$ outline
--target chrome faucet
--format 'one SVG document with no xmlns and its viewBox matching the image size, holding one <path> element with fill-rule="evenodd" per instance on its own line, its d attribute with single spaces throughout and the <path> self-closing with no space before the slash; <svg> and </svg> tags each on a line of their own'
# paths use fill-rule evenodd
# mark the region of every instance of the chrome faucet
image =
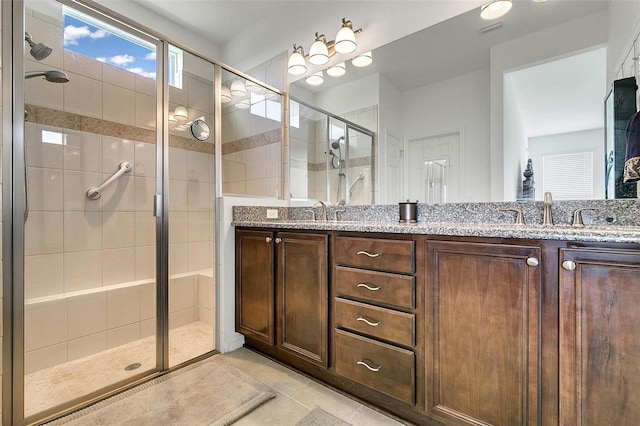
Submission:
<svg viewBox="0 0 640 426">
<path fill-rule="evenodd" d="M 552 196 L 550 192 L 545 192 L 543 202 L 543 225 L 547 226 L 548 225 L 553 225 L 552 208 L 552 202 L 553 204 Z"/>
<path fill-rule="evenodd" d="M 345 208 L 338 208 L 333 212 L 334 216 L 334 220 L 337 221 L 338 221 L 338 213 L 342 213 L 347 211 L 346 210 Z"/>
<path fill-rule="evenodd" d="M 498 210 L 500 211 L 507 212 L 512 212 L 516 213 L 515 224 L 520 225 L 524 225 L 525 223 L 523 213 L 521 209 L 519 208 L 502 208 Z"/>
<path fill-rule="evenodd" d="M 327 221 L 327 209 L 326 205 L 323 201 L 319 201 L 317 202 L 321 205 L 323 213 L 323 220 L 326 221 Z"/>
</svg>

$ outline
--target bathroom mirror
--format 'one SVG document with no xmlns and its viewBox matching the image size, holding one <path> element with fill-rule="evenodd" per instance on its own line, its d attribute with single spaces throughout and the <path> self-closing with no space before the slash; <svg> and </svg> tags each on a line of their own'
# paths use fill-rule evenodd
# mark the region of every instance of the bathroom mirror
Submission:
<svg viewBox="0 0 640 426">
<path fill-rule="evenodd" d="M 378 193 L 375 203 L 395 203 L 409 198 L 437 202 L 522 201 L 522 181 L 528 158 L 533 162 L 535 195 L 532 199 L 541 200 L 545 190 L 559 195 L 556 199 L 604 199 L 604 100 L 612 80 L 633 74 L 628 56 L 637 29 L 640 6 L 632 1 L 556 1 L 538 2 L 515 0 L 511 12 L 497 21 L 482 21 L 477 8 L 374 50 L 373 66 L 357 69 L 347 62 L 347 75 L 334 79 L 327 76 L 323 85 L 313 88 L 300 79 L 290 86 L 291 97 L 344 118 L 366 108 L 376 107 L 377 172 L 374 180 Z"/>
</svg>

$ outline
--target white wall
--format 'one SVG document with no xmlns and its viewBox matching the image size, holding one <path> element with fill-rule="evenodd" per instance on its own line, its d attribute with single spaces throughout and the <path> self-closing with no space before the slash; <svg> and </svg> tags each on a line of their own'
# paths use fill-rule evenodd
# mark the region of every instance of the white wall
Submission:
<svg viewBox="0 0 640 426">
<path fill-rule="evenodd" d="M 379 104 L 379 74 L 373 74 L 373 75 L 324 90 L 315 96 L 315 106 L 330 112 L 336 115 L 342 115 L 349 112 L 369 107 Z"/>
<path fill-rule="evenodd" d="M 399 188 L 389 188 L 386 172 L 386 161 L 387 137 L 398 137 L 401 141 L 403 136 L 402 127 L 402 93 L 387 80 L 384 76 L 380 75 L 379 80 L 379 103 L 378 112 L 379 114 L 378 129 L 372 129 L 378 132 L 377 137 L 378 146 L 377 167 L 379 180 L 377 204 L 386 204 L 399 199 L 397 195 L 404 196 L 398 193 Z"/>
<path fill-rule="evenodd" d="M 489 199 L 489 85 L 489 69 L 484 69 L 409 91 L 403 93 L 402 118 L 402 131 L 405 139 L 411 139 L 442 134 L 458 130 L 462 130 L 462 151 L 461 199 L 465 201 L 485 201 Z"/>
<path fill-rule="evenodd" d="M 608 36 L 608 13 L 603 11 L 506 42 L 492 47 L 490 71 L 491 103 L 490 109 L 491 125 L 490 129 L 491 143 L 490 153 L 491 163 L 491 201 L 500 201 L 505 198 L 503 165 L 505 158 L 504 152 L 503 117 L 504 106 L 503 89 L 503 75 L 507 72 L 550 61 L 570 54 L 606 44 Z"/>
<path fill-rule="evenodd" d="M 626 55 L 631 47 L 631 43 L 640 29 L 640 2 L 636 1 L 612 1 L 609 8 L 609 39 L 607 47 L 607 82 L 610 83 L 615 79 L 622 78 L 628 75 L 618 75 L 619 68 Z"/>
<path fill-rule="evenodd" d="M 543 200 L 543 185 L 542 176 L 543 156 L 564 154 L 576 152 L 576 147 L 579 146 L 579 152 L 593 152 L 594 166 L 593 180 L 594 186 L 594 190 L 593 197 L 597 199 L 604 199 L 604 169 L 602 166 L 605 153 L 604 150 L 604 128 L 575 132 L 530 138 L 528 142 L 530 155 L 533 162 L 534 175 L 536 196 L 536 200 Z"/>
<path fill-rule="evenodd" d="M 521 109 L 518 100 L 513 81 L 510 74 L 506 74 L 504 80 L 504 165 L 503 169 L 504 183 L 504 201 L 516 201 L 521 190 L 522 173 L 526 167 L 527 158 L 526 154 L 527 142 L 526 130 L 524 126 Z"/>
</svg>

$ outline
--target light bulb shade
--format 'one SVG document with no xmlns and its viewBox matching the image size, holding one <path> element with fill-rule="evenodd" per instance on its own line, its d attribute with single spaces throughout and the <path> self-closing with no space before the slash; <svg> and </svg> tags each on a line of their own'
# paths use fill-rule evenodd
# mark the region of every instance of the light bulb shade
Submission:
<svg viewBox="0 0 640 426">
<path fill-rule="evenodd" d="M 168 121 L 171 123 L 177 123 L 178 120 L 175 117 L 173 113 L 170 113 L 168 117 Z"/>
<path fill-rule="evenodd" d="M 177 106 L 175 109 L 173 114 L 175 119 L 178 121 L 186 121 L 188 118 L 188 114 L 186 108 L 183 106 Z"/>
<path fill-rule="evenodd" d="M 294 75 L 301 75 L 307 72 L 307 67 L 303 55 L 297 52 L 293 52 L 290 56 L 288 62 L 288 73 Z"/>
<path fill-rule="evenodd" d="M 357 47 L 354 31 L 348 26 L 343 26 L 336 35 L 334 48 L 336 52 L 346 54 L 351 53 L 355 51 Z"/>
<path fill-rule="evenodd" d="M 311 64 L 318 65 L 323 65 L 329 62 L 329 54 L 328 49 L 325 43 L 321 40 L 316 40 L 311 46 L 309 52 L 309 57 L 308 59 Z"/>
<path fill-rule="evenodd" d="M 251 105 L 249 100 L 247 99 L 243 99 L 245 100 L 241 100 L 234 105 L 239 109 L 248 109 L 250 106 Z"/>
<path fill-rule="evenodd" d="M 482 19 L 486 20 L 490 20 L 497 19 L 503 16 L 511 10 L 512 6 L 512 0 L 494 0 L 482 6 L 480 15 Z"/>
<path fill-rule="evenodd" d="M 335 78 L 340 77 L 346 74 L 346 66 L 344 62 L 340 62 L 340 63 L 334 65 L 330 67 L 326 70 L 327 74 L 328 75 Z"/>
<path fill-rule="evenodd" d="M 305 79 L 306 83 L 312 86 L 318 86 L 322 84 L 323 84 L 324 80 L 323 72 L 322 71 L 318 71 L 318 72 L 312 74 Z"/>
<path fill-rule="evenodd" d="M 361 54 L 352 59 L 352 64 L 356 67 L 363 68 L 361 67 L 366 67 L 372 64 L 373 60 L 372 57 L 372 53 L 373 52 L 369 51 Z"/>
<path fill-rule="evenodd" d="M 252 81 L 248 80 L 246 80 L 246 84 L 245 85 L 247 90 L 252 93 L 260 94 L 263 92 L 263 88 L 257 84 Z"/>
<path fill-rule="evenodd" d="M 230 88 L 230 92 L 232 96 L 239 97 L 245 96 L 247 94 L 247 90 L 243 81 L 239 79 L 233 81 Z"/>
<path fill-rule="evenodd" d="M 221 95 L 220 95 L 222 104 L 223 103 L 227 103 L 231 101 L 232 99 L 232 95 L 231 95 L 229 87 L 222 85 L 221 90 Z"/>
</svg>

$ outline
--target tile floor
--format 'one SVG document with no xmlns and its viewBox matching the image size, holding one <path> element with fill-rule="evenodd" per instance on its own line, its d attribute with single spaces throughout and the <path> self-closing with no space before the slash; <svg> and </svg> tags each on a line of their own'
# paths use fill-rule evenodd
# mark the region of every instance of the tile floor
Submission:
<svg viewBox="0 0 640 426">
<path fill-rule="evenodd" d="M 266 425 L 281 426 L 293 426 L 315 408 L 319 407 L 337 417 L 356 426 L 380 426 L 403 425 L 397 421 L 340 394 L 306 377 L 245 348 L 225 354 L 215 356 L 223 356 L 228 362 L 274 389 L 276 393 L 276 398 L 266 403 L 244 417 L 234 424 L 238 426 L 262 426 Z"/>
</svg>

